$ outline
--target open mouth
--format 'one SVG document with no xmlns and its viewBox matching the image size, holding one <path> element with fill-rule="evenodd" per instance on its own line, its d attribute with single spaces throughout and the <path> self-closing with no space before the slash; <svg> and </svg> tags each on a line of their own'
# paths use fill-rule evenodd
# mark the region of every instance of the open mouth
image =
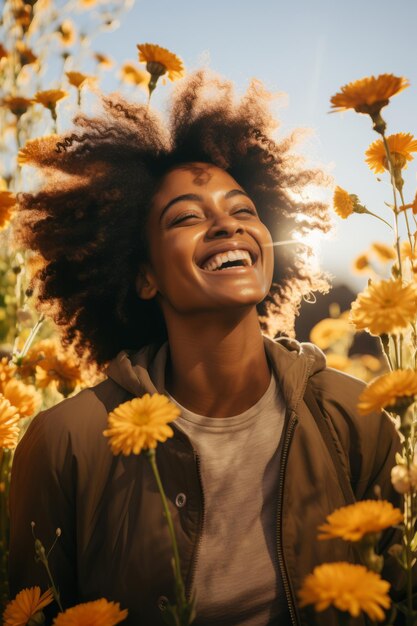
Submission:
<svg viewBox="0 0 417 626">
<path fill-rule="evenodd" d="M 203 270 L 210 271 L 220 271 L 232 268 L 242 267 L 252 267 L 256 260 L 256 258 L 252 258 L 251 254 L 246 250 L 234 250 L 216 254 L 208 258 L 201 267 Z"/>
</svg>

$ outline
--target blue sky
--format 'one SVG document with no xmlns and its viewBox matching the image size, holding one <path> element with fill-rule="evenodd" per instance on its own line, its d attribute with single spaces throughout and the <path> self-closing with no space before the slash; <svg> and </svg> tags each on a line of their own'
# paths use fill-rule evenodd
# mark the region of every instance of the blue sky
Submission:
<svg viewBox="0 0 417 626">
<path fill-rule="evenodd" d="M 378 183 L 364 162 L 364 151 L 378 136 L 372 131 L 369 117 L 349 112 L 342 114 L 329 114 L 329 99 L 343 84 L 370 74 L 391 73 L 408 77 L 411 87 L 395 97 L 385 112 L 389 133 L 404 131 L 417 135 L 417 38 L 415 34 L 417 19 L 417 2 L 413 0 L 398 0 L 394 3 L 386 0 L 351 0 L 347 2 L 320 0 L 299 0 L 292 3 L 279 0 L 209 0 L 154 0 L 147 2 L 136 0 L 133 10 L 124 15 L 120 29 L 99 36 L 94 43 L 95 49 L 113 56 L 119 62 L 136 58 L 136 44 L 142 42 L 158 43 L 172 50 L 182 57 L 189 71 L 205 65 L 235 82 L 238 91 L 242 92 L 252 77 L 262 80 L 268 89 L 287 93 L 286 105 L 277 105 L 277 113 L 281 121 L 281 136 L 298 127 L 308 127 L 315 133 L 306 142 L 303 151 L 314 163 L 322 163 L 335 178 L 336 183 L 358 195 L 368 208 L 390 219 L 383 200 L 391 201 L 391 192 L 386 182 Z M 322 243 L 322 260 L 324 267 L 335 276 L 334 283 L 346 282 L 357 287 L 364 285 L 365 278 L 353 278 L 350 269 L 352 259 L 369 246 L 372 240 L 391 241 L 388 229 L 372 218 L 356 215 L 345 221 L 335 218 L 336 231 L 333 238 Z M 405 191 L 411 202 L 417 187 L 417 160 L 408 167 Z M 159 88 L 156 104 L 161 107 L 170 90 L 169 86 Z M 104 84 L 107 91 L 116 86 L 109 76 Z"/>
</svg>

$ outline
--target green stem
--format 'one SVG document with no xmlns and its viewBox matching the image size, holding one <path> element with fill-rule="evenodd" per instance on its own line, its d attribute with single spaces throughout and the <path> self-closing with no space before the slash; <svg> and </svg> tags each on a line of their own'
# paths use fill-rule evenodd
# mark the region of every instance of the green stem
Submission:
<svg viewBox="0 0 417 626">
<path fill-rule="evenodd" d="M 410 244 L 411 252 L 411 263 L 413 270 L 414 268 L 414 246 L 408 218 L 407 212 L 406 208 L 403 212 L 405 217 L 407 232 L 408 239 Z M 402 189 L 399 190 L 401 200 L 403 207 L 405 204 L 404 198 L 403 194 Z"/>
<path fill-rule="evenodd" d="M 387 158 L 388 166 L 393 193 L 394 211 L 394 228 L 395 244 L 397 253 L 398 263 L 400 277 L 402 280 L 402 264 L 400 250 L 400 241 L 398 229 L 398 206 L 396 192 L 396 188 L 394 176 L 394 170 L 390 151 L 388 143 L 385 136 L 385 133 L 381 133 L 384 145 Z"/>
<path fill-rule="evenodd" d="M 367 214 L 371 215 L 376 218 L 383 222 L 385 224 L 392 230 L 393 230 L 392 225 L 390 224 L 384 219 L 380 216 L 368 210 L 366 210 Z"/>
<path fill-rule="evenodd" d="M 15 355 L 16 360 L 20 360 L 24 358 L 33 342 L 43 323 L 45 319 L 45 317 L 42 313 L 36 324 L 32 329 L 30 334 L 27 339 L 21 352 Z"/>
<path fill-rule="evenodd" d="M 167 500 L 160 476 L 156 461 L 156 456 L 155 449 L 149 449 L 147 453 L 157 484 L 161 496 L 164 512 L 168 525 L 174 556 L 174 569 L 176 581 L 177 597 L 177 602 L 180 608 L 181 607 L 186 605 L 186 600 L 184 584 L 182 580 L 180 558 L 172 518 L 169 509 Z"/>
</svg>

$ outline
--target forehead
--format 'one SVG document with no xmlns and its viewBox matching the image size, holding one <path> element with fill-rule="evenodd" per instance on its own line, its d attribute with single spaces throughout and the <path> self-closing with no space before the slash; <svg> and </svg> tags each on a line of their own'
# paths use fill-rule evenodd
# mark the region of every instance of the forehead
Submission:
<svg viewBox="0 0 417 626">
<path fill-rule="evenodd" d="M 157 205 L 165 201 L 169 201 L 173 197 L 192 191 L 192 192 L 201 194 L 219 191 L 227 191 L 231 189 L 242 189 L 233 177 L 224 170 L 214 165 L 203 163 L 188 163 L 176 167 L 172 169 L 165 175 L 157 192 L 154 198 L 154 204 Z"/>
</svg>

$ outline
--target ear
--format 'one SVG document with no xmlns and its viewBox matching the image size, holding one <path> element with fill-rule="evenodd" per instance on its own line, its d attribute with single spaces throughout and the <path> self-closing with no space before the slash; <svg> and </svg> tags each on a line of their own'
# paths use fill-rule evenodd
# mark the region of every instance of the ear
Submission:
<svg viewBox="0 0 417 626">
<path fill-rule="evenodd" d="M 158 291 L 155 278 L 149 267 L 140 267 L 136 281 L 136 290 L 140 298 L 145 300 L 149 300 L 155 297 Z"/>
</svg>

